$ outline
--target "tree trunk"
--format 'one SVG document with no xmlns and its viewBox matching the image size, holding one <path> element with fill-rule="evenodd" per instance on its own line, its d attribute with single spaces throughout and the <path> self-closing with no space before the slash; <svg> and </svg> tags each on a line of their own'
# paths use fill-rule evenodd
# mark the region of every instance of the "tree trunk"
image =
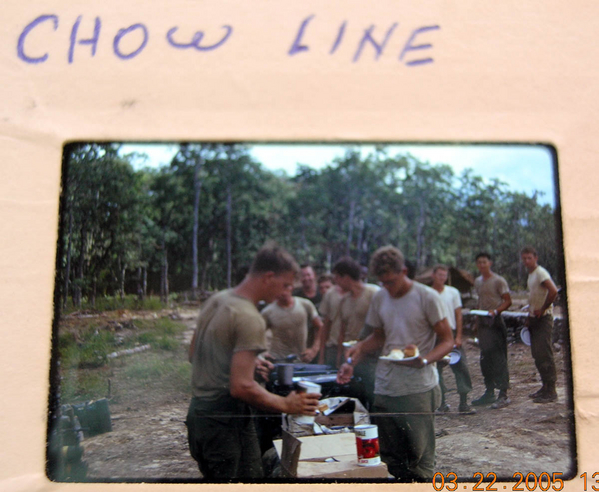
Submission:
<svg viewBox="0 0 599 492">
<path fill-rule="evenodd" d="M 120 257 L 119 256 L 119 261 L 118 261 L 120 273 L 119 286 L 119 295 L 122 302 L 124 300 L 125 292 L 125 283 L 126 267 L 126 263 L 122 261 Z"/>
<path fill-rule="evenodd" d="M 97 291 L 97 278 L 98 277 L 94 276 L 92 284 L 92 288 L 90 296 L 90 303 L 93 308 L 95 308 L 96 295 Z"/>
<path fill-rule="evenodd" d="M 195 297 L 198 286 L 199 267 L 198 264 L 198 240 L 199 218 L 199 208 L 201 187 L 203 182 L 200 179 L 200 172 L 204 162 L 203 158 L 199 156 L 197 159 L 194 172 L 194 200 L 193 223 L 192 252 L 193 267 L 192 276 L 192 291 Z"/>
<path fill-rule="evenodd" d="M 231 187 L 228 183 L 227 190 L 227 218 L 226 231 L 227 235 L 226 240 L 227 267 L 227 284 L 228 288 L 231 288 L 231 278 L 232 274 L 231 270 L 232 264 L 231 253 L 231 227 L 232 205 Z"/>
<path fill-rule="evenodd" d="M 425 228 L 426 218 L 424 204 L 424 200 L 421 196 L 420 201 L 420 210 L 418 222 L 417 227 L 417 268 L 419 269 L 424 266 L 425 256 L 424 234 Z"/>
<path fill-rule="evenodd" d="M 349 222 L 348 227 L 348 232 L 346 248 L 346 255 L 350 255 L 351 244 L 353 237 L 354 222 L 356 203 L 353 198 L 350 203 L 349 217 L 348 222 Z"/>
<path fill-rule="evenodd" d="M 138 299 L 139 301 L 143 301 L 144 297 L 144 291 L 142 283 L 143 281 L 143 268 L 140 266 L 138 266 L 137 271 L 137 293 Z"/>
<path fill-rule="evenodd" d="M 145 267 L 143 267 L 143 272 L 142 291 L 143 299 L 145 299 L 147 295 L 147 268 Z"/>
<path fill-rule="evenodd" d="M 492 242 L 492 252 L 493 254 L 497 254 L 498 250 L 497 245 L 497 212 L 493 210 L 493 221 Z"/>
<path fill-rule="evenodd" d="M 63 294 L 62 305 L 63 309 L 66 309 L 69 291 L 69 286 L 71 262 L 72 244 L 72 234 L 73 218 L 73 214 L 71 209 L 69 209 L 69 221 L 67 241 L 67 254 L 65 270 L 64 277 Z"/>
<path fill-rule="evenodd" d="M 212 256 L 213 248 L 213 240 L 209 238 L 208 245 L 208 251 L 205 259 L 203 268 L 202 272 L 201 285 L 201 291 L 205 291 L 206 289 L 206 281 L 208 276 L 209 260 Z"/>
<path fill-rule="evenodd" d="M 161 301 L 166 305 L 168 301 L 169 292 L 168 277 L 168 258 L 166 245 L 164 239 L 163 240 L 162 246 L 163 254 L 161 269 L 160 293 Z"/>
<path fill-rule="evenodd" d="M 143 284 L 143 268 L 140 263 L 137 268 L 137 294 L 139 301 L 143 301 L 145 294 Z M 142 257 L 142 253 L 141 238 L 138 238 L 138 244 L 139 260 L 141 263 Z"/>
<path fill-rule="evenodd" d="M 77 281 L 75 287 L 73 294 L 73 303 L 75 307 L 81 308 L 82 302 L 82 289 L 84 266 L 84 254 L 86 245 L 87 231 L 86 224 L 84 223 L 81 230 L 80 245 L 75 277 Z"/>
<path fill-rule="evenodd" d="M 360 219 L 359 224 L 359 231 L 358 235 L 357 248 L 358 253 L 357 262 L 361 263 L 366 260 L 364 257 L 365 255 L 367 258 L 367 253 L 365 245 L 366 241 L 364 232 L 365 230 L 365 219 Z"/>
</svg>

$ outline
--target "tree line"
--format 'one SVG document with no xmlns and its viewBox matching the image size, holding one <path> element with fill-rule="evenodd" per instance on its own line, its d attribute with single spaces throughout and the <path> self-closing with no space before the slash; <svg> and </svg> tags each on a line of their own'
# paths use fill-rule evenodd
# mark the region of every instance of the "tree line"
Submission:
<svg viewBox="0 0 599 492">
<path fill-rule="evenodd" d="M 136 293 L 141 299 L 150 292 L 159 294 L 165 302 L 170 292 L 215 290 L 235 284 L 255 252 L 267 239 L 273 239 L 293 253 L 299 262 L 310 262 L 324 272 L 341 256 L 350 255 L 365 265 L 375 249 L 386 244 L 397 245 L 419 270 L 440 262 L 474 272 L 474 256 L 483 249 L 495 257 L 494 269 L 506 277 L 513 288 L 523 288 L 527 276 L 519 261 L 519 250 L 529 243 L 537 248 L 541 263 L 561 282 L 556 231 L 556 212 L 550 205 L 541 203 L 539 193 L 527 194 L 509 190 L 507 185 L 496 179 L 486 182 L 469 169 L 457 176 L 449 165 L 432 165 L 408 155 L 390 155 L 382 145 L 366 156 L 353 147 L 318 171 L 302 164 L 294 177 L 269 171 L 252 157 L 248 145 L 181 143 L 169 166 L 135 170 L 132 164 L 135 155 L 121 156 L 118 144 L 71 144 L 65 152 L 57 276 L 57 293 L 64 308 L 71 297 L 73 305 L 80 306 L 84 298 L 93 305 L 96 297 Z"/>
</svg>

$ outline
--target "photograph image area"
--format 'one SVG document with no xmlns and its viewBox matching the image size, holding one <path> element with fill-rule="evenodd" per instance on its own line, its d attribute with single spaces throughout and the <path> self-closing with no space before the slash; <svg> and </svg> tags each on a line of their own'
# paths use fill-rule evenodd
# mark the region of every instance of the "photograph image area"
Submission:
<svg viewBox="0 0 599 492">
<path fill-rule="evenodd" d="M 576 465 L 571 369 L 556 155 L 551 146 L 515 144 L 365 144 L 188 142 L 184 143 L 77 142 L 65 146 L 58 234 L 47 454 L 47 477 L 58 482 L 168 482 L 371 481 L 430 482 L 543 479 L 548 483 L 574 476 Z"/>
</svg>

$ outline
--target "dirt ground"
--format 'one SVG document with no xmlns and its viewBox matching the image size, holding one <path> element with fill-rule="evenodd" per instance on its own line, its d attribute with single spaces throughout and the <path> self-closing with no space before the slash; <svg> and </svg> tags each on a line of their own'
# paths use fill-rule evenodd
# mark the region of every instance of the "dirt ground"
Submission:
<svg viewBox="0 0 599 492">
<path fill-rule="evenodd" d="M 565 350 L 557 351 L 559 401 L 548 404 L 534 404 L 527 395 L 541 386 L 528 347 L 519 342 L 509 345 L 510 389 L 511 406 L 498 410 L 483 407 L 474 415 L 460 415 L 456 413 L 458 401 L 453 374 L 446 367 L 445 378 L 449 391 L 447 398 L 452 412 L 436 417 L 437 447 L 437 471 L 446 474 L 454 471 L 462 481 L 472 480 L 475 473 L 495 473 L 498 477 L 511 480 L 515 472 L 534 472 L 537 476 L 542 472 L 561 472 L 566 476 L 573 470 L 574 450 L 568 391 L 566 387 L 567 375 L 564 365 Z M 137 388 L 128 387 L 119 400 L 110 404 L 113 431 L 84 440 L 84 459 L 88 464 L 88 481 L 193 481 L 201 478 L 195 462 L 189 455 L 185 423 L 185 418 L 190 395 L 156 383 Z M 479 351 L 475 344 L 467 343 L 466 348 L 474 389 L 469 398 L 478 398 L 484 389 L 478 361 Z M 182 339 L 181 357 L 185 357 L 185 351 L 192 336 L 197 310 L 178 310 L 178 314 L 188 328 Z M 113 375 L 113 385 L 127 385 L 126 381 L 120 381 L 118 368 Z M 142 353 L 130 357 L 143 357 Z"/>
</svg>

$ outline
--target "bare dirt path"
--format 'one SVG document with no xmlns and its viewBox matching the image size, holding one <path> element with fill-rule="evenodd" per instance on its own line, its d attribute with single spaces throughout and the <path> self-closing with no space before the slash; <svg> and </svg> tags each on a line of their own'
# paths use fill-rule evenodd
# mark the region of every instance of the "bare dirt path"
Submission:
<svg viewBox="0 0 599 492">
<path fill-rule="evenodd" d="M 464 480 L 473 478 L 474 473 L 495 473 L 498 477 L 511 478 L 516 471 L 524 473 L 559 472 L 567 473 L 572 466 L 572 439 L 563 360 L 563 350 L 556 354 L 559 371 L 559 402 L 541 405 L 533 403 L 526 395 L 539 387 L 538 377 L 528 347 L 518 343 L 509 347 L 512 404 L 504 409 L 481 408 L 476 415 L 460 415 L 455 412 L 458 402 L 453 375 L 449 369 L 445 369 L 446 382 L 450 390 L 447 398 L 453 412 L 437 417 L 437 471 L 446 474 L 452 471 Z M 116 480 L 144 481 L 161 480 L 193 481 L 201 478 L 195 462 L 189 455 L 185 419 L 190 393 L 166 387 L 158 381 L 139 387 L 127 389 L 126 396 L 110 404 L 114 431 L 84 440 L 85 458 L 89 466 L 88 477 L 89 481 Z M 478 347 L 468 343 L 467 348 L 468 361 L 475 388 L 470 396 L 475 399 L 484 390 L 478 362 Z M 182 347 L 177 357 L 184 357 L 195 326 L 197 311 L 191 310 L 178 310 L 177 317 L 189 327 L 182 337 Z M 113 377 L 116 384 L 126 385 L 126 381 L 119 381 L 120 374 L 117 369 Z M 130 357 L 144 357 L 144 354 L 135 354 Z"/>
</svg>

